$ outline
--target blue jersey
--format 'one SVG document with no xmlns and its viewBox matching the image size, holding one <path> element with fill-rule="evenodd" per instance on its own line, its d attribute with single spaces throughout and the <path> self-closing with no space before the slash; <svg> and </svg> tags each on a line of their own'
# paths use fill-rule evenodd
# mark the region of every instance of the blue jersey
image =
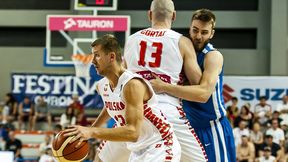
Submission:
<svg viewBox="0 0 288 162">
<path fill-rule="evenodd" d="M 199 128 L 210 127 L 210 121 L 213 120 L 219 119 L 224 116 L 225 116 L 226 112 L 224 104 L 224 100 L 222 95 L 223 75 L 223 66 L 220 74 L 219 74 L 215 90 L 212 94 L 209 99 L 206 103 L 202 103 L 187 101 L 183 100 L 183 107 L 188 119 L 189 119 L 191 125 L 195 128 Z M 207 54 L 211 51 L 216 50 L 213 46 L 212 44 L 208 43 L 205 47 L 201 52 L 197 53 L 197 60 L 200 67 L 203 72 L 204 70 L 204 59 L 206 54 Z"/>
</svg>

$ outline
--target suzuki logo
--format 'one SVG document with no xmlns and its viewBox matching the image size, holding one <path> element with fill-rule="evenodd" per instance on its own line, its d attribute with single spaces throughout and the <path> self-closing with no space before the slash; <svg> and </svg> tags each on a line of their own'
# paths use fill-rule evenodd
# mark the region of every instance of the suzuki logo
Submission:
<svg viewBox="0 0 288 162">
<path fill-rule="evenodd" d="M 65 28 L 64 26 L 64 28 L 65 30 L 70 28 L 78 24 L 71 18 L 70 18 L 64 21 Z"/>
<path fill-rule="evenodd" d="M 231 100 L 233 96 L 230 94 L 235 91 L 233 90 L 235 89 L 233 89 L 229 86 L 226 84 L 224 84 L 223 87 L 223 92 L 224 102 L 226 103 Z"/>
</svg>

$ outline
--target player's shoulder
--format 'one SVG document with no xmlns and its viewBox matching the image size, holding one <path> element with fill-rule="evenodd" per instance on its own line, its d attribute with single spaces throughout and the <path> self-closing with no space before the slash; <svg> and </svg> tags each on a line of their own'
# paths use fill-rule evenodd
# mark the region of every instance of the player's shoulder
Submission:
<svg viewBox="0 0 288 162">
<path fill-rule="evenodd" d="M 135 41 L 135 39 L 137 39 L 137 37 L 141 36 L 141 32 L 142 30 L 140 30 L 134 33 L 129 36 L 128 36 L 127 42 L 132 42 Z M 143 29 L 144 30 L 144 29 Z"/>
<path fill-rule="evenodd" d="M 222 54 L 217 50 L 212 50 L 205 54 L 205 58 L 206 62 L 214 62 L 215 64 L 215 61 L 219 63 L 223 64 L 224 58 Z"/>
<path fill-rule="evenodd" d="M 128 84 L 132 79 L 132 82 L 134 82 L 134 80 L 143 80 L 143 78 L 141 77 L 142 76 L 129 70 L 125 70 L 123 74 L 122 73 L 123 77 L 122 76 L 120 77 L 124 79 L 120 79 L 125 82 L 126 79 Z"/>
<path fill-rule="evenodd" d="M 166 30 L 165 36 L 169 37 L 173 39 L 180 39 L 182 35 L 182 34 L 171 29 L 167 29 L 169 30 Z"/>
<path fill-rule="evenodd" d="M 124 89 L 123 87 L 124 92 L 128 90 L 129 91 L 133 91 L 137 90 L 138 91 L 145 87 L 144 84 L 145 86 L 145 84 L 142 78 L 136 77 L 131 78 L 128 82 L 127 80 L 127 82 L 124 87 Z"/>
<path fill-rule="evenodd" d="M 179 44 L 178 42 L 180 50 L 183 51 L 183 50 L 186 51 L 194 50 L 193 45 L 191 41 L 188 37 L 182 35 L 179 39 Z"/>
<path fill-rule="evenodd" d="M 180 41 L 179 39 L 180 43 L 187 43 L 191 44 L 192 42 L 190 41 L 192 40 L 187 37 L 183 35 L 181 35 L 180 37 Z"/>
<path fill-rule="evenodd" d="M 220 57 L 221 56 L 222 57 L 223 56 L 221 52 L 217 50 L 212 50 L 208 52 L 207 51 L 207 55 L 215 55 Z"/>
<path fill-rule="evenodd" d="M 98 81 L 98 84 L 102 84 L 107 82 L 109 80 L 105 77 L 104 77 Z"/>
<path fill-rule="evenodd" d="M 101 94 L 104 89 L 105 86 L 109 85 L 109 80 L 105 77 L 96 82 L 96 91 Z"/>
<path fill-rule="evenodd" d="M 141 33 L 143 33 L 145 31 L 151 29 L 149 28 L 145 28 L 140 30 L 139 30 L 129 36 L 128 38 L 131 38 L 129 39 L 142 35 Z"/>
<path fill-rule="evenodd" d="M 214 55 L 215 57 L 215 55 L 219 57 L 223 57 L 221 52 L 210 43 L 208 43 L 202 51 L 204 54 L 205 52 L 207 56 L 207 54 L 210 55 Z"/>
</svg>

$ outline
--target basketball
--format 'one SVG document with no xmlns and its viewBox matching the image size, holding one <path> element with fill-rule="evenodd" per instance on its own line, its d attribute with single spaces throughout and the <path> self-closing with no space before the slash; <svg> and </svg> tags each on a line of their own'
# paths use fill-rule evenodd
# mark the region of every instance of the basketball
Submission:
<svg viewBox="0 0 288 162">
<path fill-rule="evenodd" d="M 62 135 L 64 135 L 63 131 L 60 131 L 55 137 L 52 143 L 52 151 L 55 158 L 60 162 L 79 162 L 84 160 L 88 154 L 89 150 L 89 145 L 87 141 L 83 141 L 79 147 L 78 148 L 74 147 L 78 144 L 79 140 L 74 141 L 73 143 L 69 143 L 69 141 L 75 136 L 66 137 Z"/>
</svg>

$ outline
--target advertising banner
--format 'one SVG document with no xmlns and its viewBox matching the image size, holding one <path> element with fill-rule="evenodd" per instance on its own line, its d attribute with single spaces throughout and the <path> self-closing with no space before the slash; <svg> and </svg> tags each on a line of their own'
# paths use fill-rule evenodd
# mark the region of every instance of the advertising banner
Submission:
<svg viewBox="0 0 288 162">
<path fill-rule="evenodd" d="M 36 104 L 39 96 L 43 96 L 48 105 L 52 107 L 67 107 L 71 103 L 72 99 L 71 99 L 73 95 L 78 95 L 81 102 L 86 108 L 102 108 L 103 104 L 101 98 L 96 91 L 96 84 L 97 80 L 101 79 L 101 76 L 92 78 L 89 77 L 85 78 L 76 77 L 75 75 L 66 75 L 44 74 L 34 74 L 14 73 L 11 75 L 12 85 L 12 89 L 11 91 L 19 103 L 26 96 L 30 97 Z"/>
<path fill-rule="evenodd" d="M 47 20 L 47 25 L 49 30 L 52 31 L 64 30 L 67 31 L 127 31 L 128 27 L 128 21 L 129 21 L 127 16 L 91 16 L 71 15 L 50 15 Z"/>
<path fill-rule="evenodd" d="M 79 96 L 81 101 L 85 107 L 94 108 L 102 108 L 103 104 L 101 98 L 96 91 L 96 82 L 101 79 L 100 75 L 94 78 L 85 78 L 77 77 L 73 75 L 38 74 L 14 73 L 11 75 L 12 85 L 12 92 L 18 101 L 22 101 L 25 95 L 32 97 L 35 102 L 39 96 L 43 96 L 50 106 L 57 107 L 67 107 L 71 102 L 71 97 L 76 94 Z M 249 102 L 253 108 L 258 103 L 261 96 L 266 96 L 268 104 L 271 104 L 273 109 L 276 109 L 277 104 L 282 102 L 282 98 L 284 95 L 288 95 L 288 77 L 258 77 L 236 76 L 225 76 L 224 79 L 223 90 L 223 94 L 226 106 L 231 104 L 231 99 L 233 96 L 237 97 L 239 101 L 238 106 L 240 107 Z"/>
<path fill-rule="evenodd" d="M 276 108 L 277 104 L 282 102 L 282 98 L 284 95 L 288 95 L 288 77 L 264 77 L 234 76 L 226 76 L 224 77 L 224 81 L 223 94 L 225 99 L 226 105 L 231 105 L 230 101 L 233 96 L 237 97 L 239 101 L 239 106 L 241 106 L 247 103 L 250 103 L 253 108 L 255 104 L 259 103 L 259 97 L 264 96 L 266 96 L 267 99 L 267 103 L 271 105 L 274 111 Z"/>
</svg>

